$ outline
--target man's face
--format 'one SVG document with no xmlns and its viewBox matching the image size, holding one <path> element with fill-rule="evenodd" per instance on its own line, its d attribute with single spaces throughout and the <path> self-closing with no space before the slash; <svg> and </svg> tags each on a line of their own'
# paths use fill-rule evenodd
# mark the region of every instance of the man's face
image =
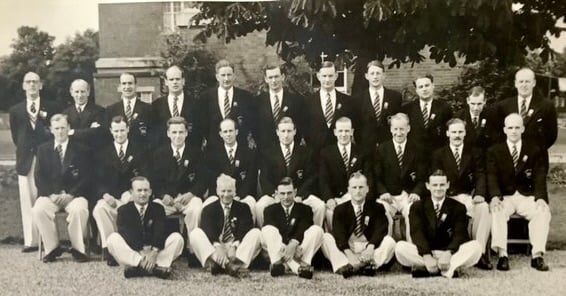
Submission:
<svg viewBox="0 0 566 296">
<path fill-rule="evenodd" d="M 353 129 L 351 123 L 352 122 L 337 122 L 334 131 L 334 135 L 336 136 L 337 140 L 340 145 L 348 145 L 351 141 L 353 133 Z"/>
<path fill-rule="evenodd" d="M 319 81 L 322 89 L 328 92 L 333 90 L 335 86 L 335 81 L 337 80 L 338 76 L 336 72 L 334 67 L 324 67 L 326 68 L 321 68 L 317 74 L 317 78 Z"/>
<path fill-rule="evenodd" d="M 220 182 L 218 183 L 217 184 L 217 194 L 223 204 L 227 205 L 231 203 L 235 195 L 235 186 L 230 182 Z"/>
<path fill-rule="evenodd" d="M 469 96 L 467 99 L 467 103 L 471 112 L 474 116 L 479 116 L 481 112 L 482 112 L 485 105 L 485 98 L 484 94 L 481 94 L 477 96 Z"/>
<path fill-rule="evenodd" d="M 167 135 L 171 141 L 172 146 L 177 147 L 175 148 L 180 148 L 185 144 L 185 140 L 187 136 L 187 131 L 184 124 L 172 124 L 168 127 L 167 134 Z"/>
<path fill-rule="evenodd" d="M 42 83 L 41 83 L 39 75 L 35 73 L 27 73 L 24 77 L 22 87 L 25 92 L 26 92 L 26 95 L 35 97 L 39 95 L 39 92 L 42 88 Z"/>
<path fill-rule="evenodd" d="M 293 123 L 280 123 L 277 128 L 276 133 L 279 139 L 280 143 L 284 145 L 288 145 L 292 143 L 296 134 L 296 130 Z"/>
<path fill-rule="evenodd" d="M 127 140 L 129 131 L 129 127 L 127 126 L 126 122 L 122 121 L 118 123 L 115 122 L 111 122 L 111 124 L 110 131 L 113 137 L 115 142 L 119 144 L 123 144 Z"/>
<path fill-rule="evenodd" d="M 425 77 L 426 78 L 418 78 L 415 82 L 416 88 L 416 92 L 420 99 L 423 100 L 427 101 L 432 98 L 433 93 L 434 89 L 434 85 L 430 79 Z"/>
<path fill-rule="evenodd" d="M 185 81 L 180 70 L 178 68 L 174 67 L 167 70 L 166 75 L 166 84 L 169 90 L 169 92 L 175 95 L 180 95 L 178 94 L 182 93 Z"/>
<path fill-rule="evenodd" d="M 282 205 L 286 207 L 293 205 L 295 196 L 296 196 L 296 189 L 294 189 L 292 185 L 278 185 L 276 193 L 277 193 L 277 195 L 280 199 Z"/>
<path fill-rule="evenodd" d="M 54 136 L 55 141 L 59 143 L 65 142 L 68 138 L 68 132 L 70 128 L 68 123 L 66 119 L 59 119 L 61 120 L 51 122 L 50 130 L 51 132 Z"/>
<path fill-rule="evenodd" d="M 265 81 L 267 84 L 270 90 L 274 92 L 278 92 L 282 87 L 283 86 L 283 82 L 285 79 L 285 75 L 282 74 L 280 68 L 276 68 L 274 69 L 269 69 L 265 71 Z"/>
<path fill-rule="evenodd" d="M 76 81 L 72 83 L 70 92 L 72 97 L 73 97 L 75 104 L 81 106 L 85 105 L 88 101 L 89 93 L 88 84 L 83 81 Z"/>
<path fill-rule="evenodd" d="M 233 85 L 234 79 L 234 72 L 232 68 L 230 67 L 222 67 L 217 71 L 216 76 L 216 78 L 219 84 L 219 86 L 226 90 L 230 89 Z"/>
<path fill-rule="evenodd" d="M 410 130 L 410 126 L 408 124 L 405 120 L 397 119 L 392 119 L 390 129 L 393 139 L 396 143 L 402 143 L 406 141 L 407 137 L 408 134 Z"/>
<path fill-rule="evenodd" d="M 120 77 L 120 89 L 122 93 L 122 96 L 126 98 L 132 98 L 136 96 L 136 84 L 134 76 L 133 76 L 129 74 L 122 74 Z"/>
<path fill-rule="evenodd" d="M 518 71 L 515 76 L 515 86 L 517 90 L 519 95 L 523 97 L 528 97 L 532 95 L 536 82 L 534 74 L 531 70 L 525 69 L 521 69 L 523 70 Z"/>
<path fill-rule="evenodd" d="M 436 200 L 440 200 L 444 198 L 447 191 L 449 187 L 449 183 L 446 176 L 430 176 L 429 178 L 429 182 L 425 183 L 427 188 L 430 192 L 431 193 L 431 197 Z"/>
<path fill-rule="evenodd" d="M 150 183 L 146 180 L 137 180 L 133 182 L 132 183 L 132 198 L 135 203 L 139 205 L 145 205 L 148 203 L 152 193 L 152 191 L 150 187 Z"/>
<path fill-rule="evenodd" d="M 236 136 L 238 135 L 238 131 L 235 127 L 233 122 L 229 121 L 225 121 L 221 123 L 220 128 L 219 134 L 220 136 L 223 140 L 226 145 L 233 145 L 236 141 Z"/>
<path fill-rule="evenodd" d="M 523 131 L 524 133 L 524 128 L 521 117 L 515 116 L 513 117 L 509 117 L 505 120 L 504 133 L 505 133 L 507 138 L 510 142 L 514 143 L 518 142 L 521 138 Z"/>
<path fill-rule="evenodd" d="M 365 178 L 354 178 L 349 180 L 348 185 L 348 192 L 351 196 L 352 200 L 359 204 L 363 202 L 365 199 L 369 189 L 368 188 L 367 182 Z"/>
<path fill-rule="evenodd" d="M 466 133 L 465 127 L 463 123 L 454 123 L 449 126 L 447 132 L 446 130 L 446 134 L 449 139 L 450 144 L 454 146 L 458 147 L 462 144 L 465 137 Z"/>
<path fill-rule="evenodd" d="M 383 85 L 383 81 L 385 77 L 385 75 L 383 69 L 377 66 L 370 66 L 367 71 L 365 75 L 365 77 L 368 81 L 370 86 L 376 88 L 381 88 Z"/>
</svg>

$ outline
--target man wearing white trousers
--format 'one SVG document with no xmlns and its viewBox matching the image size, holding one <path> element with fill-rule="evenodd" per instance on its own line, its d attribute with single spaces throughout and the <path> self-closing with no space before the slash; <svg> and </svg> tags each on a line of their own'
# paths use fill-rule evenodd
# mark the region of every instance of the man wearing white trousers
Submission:
<svg viewBox="0 0 566 296">
<path fill-rule="evenodd" d="M 313 224 L 313 214 L 311 208 L 303 204 L 295 202 L 296 189 L 291 178 L 285 177 L 279 183 L 276 193 L 281 203 L 271 205 L 265 209 L 265 221 L 262 233 L 264 248 L 268 253 L 271 262 L 270 269 L 271 275 L 275 277 L 285 274 L 285 266 L 301 278 L 312 279 L 314 270 L 311 263 L 313 257 L 320 247 L 322 242 L 323 231 L 321 227 Z"/>
<path fill-rule="evenodd" d="M 216 192 L 219 199 L 205 207 L 202 212 L 200 228 L 195 228 L 189 235 L 190 246 L 203 267 L 210 267 L 211 274 L 216 275 L 224 271 L 233 277 L 240 278 L 249 276 L 248 268 L 253 259 L 259 254 L 261 247 L 261 233 L 259 229 L 253 227 L 253 220 L 249 206 L 234 199 L 236 191 L 236 180 L 228 175 L 221 174 L 217 179 L 217 187 Z"/>
<path fill-rule="evenodd" d="M 449 183 L 445 174 L 442 170 L 436 170 L 431 175 L 425 185 L 431 194 L 430 198 L 425 198 L 413 204 L 409 213 L 410 218 L 412 243 L 404 241 L 399 241 L 394 249 L 397 260 L 401 265 L 412 268 L 412 277 L 424 277 L 441 275 L 447 278 L 458 277 L 461 269 L 473 266 L 478 262 L 482 254 L 481 244 L 474 240 L 469 240 L 467 229 L 468 222 L 465 206 L 456 200 L 446 197 L 446 193 L 449 187 Z"/>
<path fill-rule="evenodd" d="M 72 246 L 71 253 L 76 262 L 84 262 L 89 259 L 85 254 L 84 236 L 87 230 L 87 221 L 89 216 L 86 195 L 88 191 L 88 183 L 90 179 L 88 157 L 89 153 L 85 147 L 69 139 L 68 134 L 70 127 L 66 115 L 54 114 L 50 121 L 50 130 L 55 139 L 42 144 L 38 149 L 35 176 L 39 197 L 32 209 L 33 217 L 45 246 L 46 256 L 42 258 L 45 263 L 55 261 L 57 257 L 61 256 L 63 251 L 59 246 L 59 239 L 57 233 L 55 218 L 56 213 L 63 210 L 69 214 L 67 218 L 69 236 Z"/>
<path fill-rule="evenodd" d="M 518 113 L 512 113 L 505 118 L 504 124 L 505 142 L 493 146 L 488 150 L 487 159 L 487 177 L 489 194 L 491 198 L 490 205 L 492 213 L 492 241 L 491 248 L 497 252 L 499 257 L 496 269 L 505 271 L 510 269 L 507 251 L 507 240 L 508 234 L 507 223 L 511 215 L 516 213 L 528 220 L 529 238 L 532 248 L 531 267 L 541 271 L 548 271 L 549 267 L 543 260 L 548 236 L 551 214 L 548 204 L 548 199 L 546 185 L 546 161 L 545 152 L 535 144 L 521 139 L 524 129 L 523 118 Z M 531 120 L 528 114 L 526 120 Z"/>
<path fill-rule="evenodd" d="M 336 206 L 334 213 L 332 234 L 326 232 L 323 236 L 322 250 L 325 257 L 329 259 L 332 265 L 333 272 L 340 274 L 345 278 L 358 274 L 372 276 L 379 270 L 386 271 L 389 267 L 394 254 L 395 242 L 388 234 L 388 222 L 383 205 L 373 202 L 372 198 L 365 200 L 369 190 L 366 177 L 362 173 L 357 172 L 352 174 L 348 182 L 348 192 L 351 200 Z"/>
<path fill-rule="evenodd" d="M 149 181 L 144 177 L 139 176 L 132 179 L 131 186 L 131 197 L 133 201 L 122 206 L 118 209 L 117 226 L 118 231 L 111 234 L 107 240 L 108 250 L 119 263 L 125 266 L 124 275 L 127 278 L 151 275 L 165 279 L 171 275 L 171 264 L 182 252 L 184 244 L 183 237 L 176 231 L 165 238 L 165 213 L 162 206 L 149 201 L 152 194 Z"/>
</svg>

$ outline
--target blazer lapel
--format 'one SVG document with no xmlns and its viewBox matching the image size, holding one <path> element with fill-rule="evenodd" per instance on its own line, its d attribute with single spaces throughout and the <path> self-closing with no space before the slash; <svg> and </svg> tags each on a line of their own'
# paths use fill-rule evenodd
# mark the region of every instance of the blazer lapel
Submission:
<svg viewBox="0 0 566 296">
<path fill-rule="evenodd" d="M 517 165 L 517 169 L 515 170 L 516 174 L 519 174 L 523 169 L 527 162 L 529 157 L 526 150 L 525 142 L 523 142 L 522 145 L 521 150 L 519 154 L 518 164 Z M 527 158 L 525 162 L 525 157 Z"/>
<path fill-rule="evenodd" d="M 466 145 L 462 151 L 461 159 L 461 163 L 460 168 L 459 175 L 463 175 L 461 174 L 466 171 L 465 168 L 467 168 L 470 161 L 471 161 L 472 151 L 469 146 L 470 145 Z"/>
<path fill-rule="evenodd" d="M 437 224 L 437 219 L 432 200 L 432 198 L 423 203 L 426 217 L 432 229 L 436 230 Z M 442 214 L 442 210 L 441 208 L 441 212 Z"/>
</svg>

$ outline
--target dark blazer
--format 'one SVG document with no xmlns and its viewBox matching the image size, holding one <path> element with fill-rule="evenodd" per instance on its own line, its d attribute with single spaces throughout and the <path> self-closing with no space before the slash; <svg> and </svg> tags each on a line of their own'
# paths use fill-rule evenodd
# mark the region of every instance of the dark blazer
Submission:
<svg viewBox="0 0 566 296">
<path fill-rule="evenodd" d="M 64 156 L 63 164 L 61 164 L 58 153 L 55 151 L 53 139 L 39 146 L 37 154 L 37 162 L 35 170 L 35 180 L 38 191 L 38 196 L 48 196 L 51 194 L 59 194 L 63 191 L 75 197 L 81 196 L 88 199 L 90 186 L 92 169 L 89 162 L 90 151 L 86 147 L 81 145 L 70 139 Z"/>
<path fill-rule="evenodd" d="M 452 112 L 449 105 L 438 99 L 433 99 L 429 115 L 429 124 L 425 129 L 422 113 L 420 106 L 420 99 L 417 99 L 403 106 L 403 112 L 409 116 L 411 129 L 408 137 L 418 145 L 423 151 L 423 153 L 428 154 L 441 147 L 447 143 L 446 130 L 447 129 L 446 124 L 448 120 L 452 118 Z"/>
<path fill-rule="evenodd" d="M 275 132 L 277 127 L 273 117 L 273 113 L 271 105 L 269 92 L 267 92 L 259 95 L 256 100 L 258 105 L 257 116 L 257 143 L 260 150 L 266 149 L 273 145 L 277 144 L 279 140 Z M 303 97 L 288 91 L 284 89 L 281 104 L 281 112 L 280 118 L 286 116 L 291 117 L 294 123 L 297 133 L 295 137 L 295 142 L 300 143 L 305 126 L 304 121 L 304 99 Z"/>
<path fill-rule="evenodd" d="M 132 120 L 129 124 L 129 134 L 128 136 L 129 140 L 139 143 L 142 145 L 153 145 L 151 137 L 152 116 L 151 105 L 142 101 L 137 97 L 133 112 Z M 119 101 L 107 107 L 106 112 L 107 121 L 106 122 L 106 128 L 110 127 L 111 120 L 115 116 L 120 115 L 127 119 L 122 98 L 120 98 Z M 110 139 L 112 139 L 110 133 L 108 132 Z"/>
<path fill-rule="evenodd" d="M 264 215 L 265 219 L 264 226 L 271 225 L 278 229 L 284 244 L 288 244 L 290 240 L 294 239 L 301 243 L 304 237 L 304 234 L 307 229 L 313 225 L 313 213 L 311 208 L 301 203 L 294 203 L 293 207 L 290 213 L 290 223 L 287 225 L 284 209 L 280 202 L 275 204 L 271 205 L 264 209 Z"/>
<path fill-rule="evenodd" d="M 369 91 L 369 88 L 357 94 L 352 97 L 357 108 L 359 126 L 356 135 L 356 141 L 362 148 L 364 154 L 373 156 L 377 145 L 391 139 L 390 126 L 388 121 L 391 116 L 397 113 L 401 112 L 402 98 L 399 92 L 384 87 L 382 105 L 380 118 L 376 119 L 374 110 Z"/>
<path fill-rule="evenodd" d="M 497 140 L 499 132 L 496 121 L 494 108 L 488 106 L 484 107 L 484 110 L 480 113 L 477 127 L 474 126 L 469 109 L 467 106 L 454 116 L 461 119 L 466 122 L 466 131 L 465 144 L 480 148 L 485 156 L 485 151 Z"/>
<path fill-rule="evenodd" d="M 146 160 L 144 150 L 140 145 L 129 141 L 125 154 L 125 162 L 121 162 L 115 148 L 114 143 L 107 144 L 107 145 L 95 153 L 96 162 L 97 190 L 96 198 L 101 198 L 103 194 L 107 193 L 118 199 L 121 197 L 122 193 L 131 188 L 131 178 L 138 176 L 147 176 Z"/>
<path fill-rule="evenodd" d="M 213 147 L 208 147 L 206 152 L 205 161 L 206 166 L 202 166 L 207 170 L 209 195 L 216 195 L 216 180 L 219 175 L 223 173 L 236 179 L 236 185 L 237 195 L 243 198 L 249 195 L 256 197 L 257 193 L 257 183 L 258 171 L 256 150 L 251 150 L 246 145 L 238 144 L 237 149 L 234 155 L 234 164 L 230 164 L 230 160 L 226 151 L 224 145 Z"/>
<path fill-rule="evenodd" d="M 297 190 L 297 195 L 306 198 L 311 194 L 316 194 L 316 172 L 313 165 L 311 152 L 308 147 L 299 145 L 295 142 L 291 156 L 290 167 L 286 168 L 283 152 L 280 147 L 279 143 L 266 150 L 261 153 L 260 175 L 259 180 L 262 191 L 262 195 L 272 195 L 277 188 L 277 186 L 283 177 L 291 177 Z"/>
<path fill-rule="evenodd" d="M 255 138 L 255 128 L 257 127 L 256 118 L 256 107 L 255 98 L 248 92 L 235 86 L 233 89 L 233 97 L 230 115 L 229 117 L 235 121 L 238 125 L 238 142 L 248 144 L 248 136 L 250 135 Z M 222 115 L 218 101 L 218 88 L 212 88 L 204 92 L 199 102 L 198 112 L 202 115 L 199 119 L 201 121 L 200 125 L 203 130 L 203 134 L 207 141 L 207 146 L 215 146 L 222 145 L 222 140 L 219 135 L 219 123 L 223 120 Z"/>
<path fill-rule="evenodd" d="M 399 168 L 399 164 L 397 157 L 396 148 L 393 143 L 393 140 L 389 140 L 378 147 L 375 159 L 374 171 L 376 192 L 377 197 L 385 193 L 389 193 L 392 195 L 399 195 L 403 190 L 410 194 L 411 192 L 422 196 L 425 192 L 425 188 L 424 184 L 427 177 L 427 169 L 425 163 L 422 158 L 424 157 L 422 150 L 418 147 L 410 140 L 407 141 L 403 155 L 403 166 Z"/>
<path fill-rule="evenodd" d="M 336 91 L 336 104 L 334 107 L 334 118 L 330 127 L 327 126 L 324 111 L 321 106 L 320 99 L 320 93 L 317 92 L 306 99 L 305 104 L 305 118 L 306 127 L 304 131 L 305 133 L 305 140 L 313 152 L 313 154 L 316 162 L 317 161 L 319 152 L 326 146 L 336 143 L 336 138 L 333 132 L 335 125 L 335 121 L 341 117 L 345 116 L 351 119 L 355 130 L 357 126 L 357 118 L 353 100 L 347 95 Z"/>
<path fill-rule="evenodd" d="M 178 165 L 170 144 L 166 144 L 161 146 L 151 154 L 150 177 L 153 190 L 155 197 L 162 198 L 165 194 L 169 194 L 174 198 L 179 194 L 190 192 L 196 196 L 202 198 L 206 190 L 206 178 L 205 173 L 202 168 L 202 154 L 199 148 L 186 145 L 183 153 L 181 156 L 181 164 Z"/>
<path fill-rule="evenodd" d="M 382 205 L 371 200 L 367 200 L 364 204 L 362 213 L 363 217 L 362 226 L 364 234 L 369 243 L 373 244 L 377 248 L 381 243 L 383 239 L 387 234 L 388 228 L 388 221 L 385 214 L 385 210 Z M 337 247 L 341 250 L 349 249 L 349 245 L 348 242 L 356 227 L 356 218 L 353 206 L 351 202 L 345 202 L 345 203 L 338 205 L 335 209 L 333 217 L 333 227 L 332 234 L 336 241 Z"/>
<path fill-rule="evenodd" d="M 92 148 L 101 146 L 108 139 L 103 135 L 107 134 L 105 119 L 105 109 L 91 102 L 88 102 L 80 114 L 77 111 L 76 106 L 74 103 L 61 112 L 67 115 L 71 128 L 74 129 L 74 134 L 70 137 L 84 145 Z M 97 128 L 91 128 L 91 123 L 97 122 L 100 126 Z"/>
<path fill-rule="evenodd" d="M 143 225 L 141 221 L 139 212 L 134 202 L 130 202 L 118 208 L 117 219 L 117 231 L 124 239 L 130 248 L 136 251 L 140 251 L 147 245 L 163 250 L 166 238 L 165 223 L 166 216 L 163 207 L 160 205 L 150 201 L 147 205 L 144 216 Z"/>
<path fill-rule="evenodd" d="M 27 175 L 31 168 L 33 157 L 37 154 L 37 146 L 53 138 L 49 128 L 49 121 L 50 117 L 60 111 L 59 107 L 56 103 L 48 101 L 42 98 L 39 106 L 37 106 L 38 110 L 38 116 L 35 128 L 32 128 L 27 110 L 26 100 L 11 107 L 9 112 L 10 116 L 10 125 L 12 140 L 16 147 L 16 170 L 19 175 Z M 45 114 L 44 118 L 41 114 Z"/>
<path fill-rule="evenodd" d="M 170 110 L 168 103 L 168 95 L 157 98 L 151 105 L 153 114 L 153 120 L 154 128 L 152 129 L 154 138 L 156 138 L 154 142 L 160 145 L 170 142 L 167 136 L 167 122 L 172 116 L 172 110 Z M 188 97 L 188 95 L 185 91 L 184 96 L 183 105 L 181 110 L 179 110 L 179 115 L 187 121 L 188 127 L 188 134 L 186 141 L 192 145 L 201 146 L 203 137 L 202 129 L 199 125 L 201 121 L 196 117 L 203 114 L 198 114 L 196 109 L 197 107 L 195 99 Z"/>
<path fill-rule="evenodd" d="M 528 196 L 534 195 L 536 200 L 543 199 L 548 203 L 548 198 L 546 184 L 546 175 L 545 162 L 543 156 L 543 152 L 538 146 L 526 141 L 522 141 L 522 146 L 519 155 L 518 168 L 514 170 L 512 157 L 506 142 L 497 144 L 488 149 L 487 158 L 487 180 L 489 196 L 489 200 L 495 196 L 500 197 L 513 194 L 517 191 L 522 194 Z"/>
<path fill-rule="evenodd" d="M 458 169 L 455 158 L 449 145 L 443 147 L 435 151 L 432 158 L 431 172 L 440 169 L 444 171 L 450 183 L 450 187 L 447 193 L 448 196 L 454 196 L 460 194 L 470 194 L 482 196 L 486 199 L 487 187 L 485 171 L 485 162 L 480 149 L 464 143 L 464 147 L 461 153 L 461 162 L 460 169 Z"/>
<path fill-rule="evenodd" d="M 211 243 L 220 242 L 220 237 L 222 233 L 225 218 L 224 215 L 224 210 L 220 200 L 218 200 L 204 207 L 200 224 L 200 228 L 204 231 Z M 249 206 L 241 202 L 234 200 L 231 207 L 229 220 L 232 222 L 232 231 L 236 241 L 241 242 L 243 238 L 253 227 L 252 215 Z"/>
<path fill-rule="evenodd" d="M 340 197 L 347 192 L 348 182 L 350 175 L 355 172 L 360 171 L 367 177 L 370 186 L 371 188 L 371 169 L 369 163 L 366 158 L 361 152 L 359 147 L 352 143 L 351 146 L 349 167 L 346 167 L 337 144 L 333 144 L 326 147 L 320 152 L 319 167 L 319 182 L 320 198 L 325 201 L 333 198 Z"/>
<path fill-rule="evenodd" d="M 416 202 L 411 206 L 409 216 L 411 235 L 411 239 L 416 246 L 420 255 L 430 254 L 434 250 L 448 250 L 454 253 L 458 250 L 461 244 L 470 240 L 467 232 L 468 222 L 465 206 L 456 200 L 446 197 L 440 210 L 439 218 L 436 217 L 433 203 L 430 197 L 426 197 Z"/>
</svg>

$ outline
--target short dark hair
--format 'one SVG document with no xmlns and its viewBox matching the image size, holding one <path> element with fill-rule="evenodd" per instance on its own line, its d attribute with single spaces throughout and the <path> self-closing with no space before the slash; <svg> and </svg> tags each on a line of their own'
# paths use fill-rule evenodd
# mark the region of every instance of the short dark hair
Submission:
<svg viewBox="0 0 566 296">
<path fill-rule="evenodd" d="M 370 69 L 369 68 L 373 66 L 381 68 L 383 71 L 384 73 L 385 69 L 385 68 L 381 61 L 377 60 L 373 60 L 369 62 L 368 61 L 366 72 Z"/>
<path fill-rule="evenodd" d="M 233 71 L 234 69 L 233 64 L 228 61 L 229 60 L 223 59 L 217 62 L 215 66 L 215 72 L 218 73 L 219 69 L 223 68 L 224 67 L 230 67 Z"/>
<path fill-rule="evenodd" d="M 284 177 L 279 181 L 278 186 L 282 185 L 286 186 L 287 185 L 291 185 L 294 189 L 295 187 L 293 181 L 294 180 L 290 177 Z"/>
<path fill-rule="evenodd" d="M 165 77 L 167 80 L 167 72 L 171 69 L 176 68 L 180 71 L 181 75 L 181 78 L 185 78 L 185 74 L 183 69 L 180 67 L 176 65 L 171 65 L 173 66 L 168 67 L 165 72 Z"/>
<path fill-rule="evenodd" d="M 111 123 L 115 123 L 120 124 L 118 123 L 125 122 L 127 127 L 128 125 L 129 127 L 129 124 L 127 120 L 126 120 L 124 116 L 120 115 L 117 115 L 113 117 L 112 116 Z"/>
<path fill-rule="evenodd" d="M 331 68 L 331 67 L 335 69 L 336 71 L 336 67 L 334 63 L 330 61 L 326 61 L 322 62 L 319 68 L 319 72 L 322 68 Z"/>
<path fill-rule="evenodd" d="M 281 118 L 280 119 L 277 123 L 277 127 L 275 128 L 278 128 L 280 124 L 287 123 L 291 123 L 296 128 L 295 124 L 291 117 L 285 116 Z"/>
<path fill-rule="evenodd" d="M 183 124 L 185 127 L 185 129 L 188 129 L 188 124 L 184 117 L 176 116 L 178 117 L 171 117 L 167 122 L 167 128 L 168 130 L 170 126 L 174 124 Z"/>
<path fill-rule="evenodd" d="M 227 122 L 228 122 L 228 121 L 233 123 L 234 125 L 234 127 L 237 131 L 238 129 L 238 123 L 234 120 L 230 118 L 226 118 L 222 120 L 221 120 L 219 124 L 218 125 L 218 129 L 220 132 L 222 123 Z"/>
<path fill-rule="evenodd" d="M 483 87 L 479 86 L 473 86 L 469 91 L 469 96 L 477 96 L 485 94 L 485 89 Z"/>
<path fill-rule="evenodd" d="M 459 124 L 458 123 L 465 125 L 463 126 L 466 127 L 466 122 L 463 120 L 459 118 L 452 118 L 448 120 L 446 124 L 446 125 L 448 129 L 451 125 L 455 124 Z"/>
<path fill-rule="evenodd" d="M 427 73 L 423 75 L 418 75 L 413 81 L 413 86 L 417 87 L 416 86 L 416 81 L 419 79 L 427 78 L 432 82 L 430 83 L 434 83 L 434 78 L 432 74 L 428 73 Z"/>
<path fill-rule="evenodd" d="M 267 70 L 281 69 L 280 70 L 280 71 L 282 75 L 286 75 L 286 68 L 282 65 L 274 63 L 271 63 L 266 65 L 262 68 L 264 76 L 266 75 Z"/>
<path fill-rule="evenodd" d="M 441 169 L 437 169 L 433 171 L 429 176 L 429 178 L 432 177 L 440 176 L 441 177 L 447 177 L 446 173 Z"/>
<path fill-rule="evenodd" d="M 124 75 L 128 75 L 133 77 L 134 79 L 134 83 L 138 84 L 137 83 L 137 79 L 135 75 L 133 73 L 129 72 L 124 72 L 120 74 L 119 81 L 121 76 L 122 77 Z"/>
</svg>

